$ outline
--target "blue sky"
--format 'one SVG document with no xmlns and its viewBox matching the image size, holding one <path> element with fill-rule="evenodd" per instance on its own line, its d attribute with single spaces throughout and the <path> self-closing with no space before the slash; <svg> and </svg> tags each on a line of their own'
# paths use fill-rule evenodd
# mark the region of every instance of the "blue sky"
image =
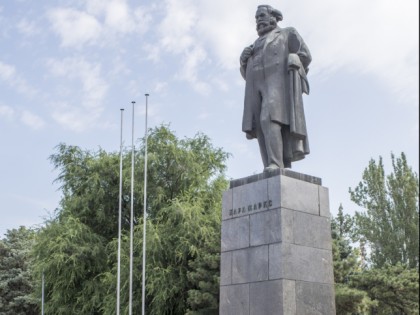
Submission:
<svg viewBox="0 0 420 315">
<path fill-rule="evenodd" d="M 172 0 L 150 1 L 110 0 L 16 0 L 0 1 L 0 235 L 20 225 L 33 226 L 41 223 L 59 205 L 60 193 L 53 181 L 57 176 L 48 159 L 60 142 L 94 150 L 100 147 L 110 151 L 119 150 L 120 108 L 125 108 L 124 140 L 127 146 L 131 143 L 131 101 L 135 101 L 136 138 L 144 135 L 145 93 L 149 93 L 149 127 L 168 122 L 179 138 L 190 137 L 199 131 L 207 134 L 215 145 L 231 153 L 227 174 L 231 178 L 239 178 L 261 172 L 263 168 L 256 141 L 247 141 L 241 130 L 244 82 L 239 72 L 239 56 L 243 48 L 256 40 L 254 16 L 259 0 Z M 358 208 L 349 200 L 348 188 L 356 186 L 370 159 L 382 156 L 389 171 L 391 151 L 397 154 L 406 152 L 410 166 L 418 173 L 419 155 L 418 139 L 419 97 L 419 4 L 417 0 L 319 0 L 265 1 L 280 10 L 284 17 L 279 27 L 294 26 L 310 48 L 313 59 L 308 76 L 312 92 L 304 98 L 311 153 L 305 160 L 293 164 L 292 170 L 322 178 L 324 186 L 329 187 L 331 212 L 335 214 L 341 202 L 349 214 Z"/>
</svg>

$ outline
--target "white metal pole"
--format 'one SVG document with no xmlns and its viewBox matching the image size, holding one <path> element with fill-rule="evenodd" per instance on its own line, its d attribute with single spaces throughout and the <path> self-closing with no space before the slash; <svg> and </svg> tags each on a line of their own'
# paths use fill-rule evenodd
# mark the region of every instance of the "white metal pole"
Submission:
<svg viewBox="0 0 420 315">
<path fill-rule="evenodd" d="M 42 294 L 41 309 L 41 315 L 44 315 L 44 291 L 45 283 L 44 274 L 44 270 L 42 273 Z"/>
<path fill-rule="evenodd" d="M 145 299 L 146 289 L 145 285 L 146 271 L 146 230 L 147 208 L 147 155 L 148 133 L 148 127 L 147 123 L 148 111 L 148 98 L 149 94 L 145 94 L 146 98 L 146 102 L 145 125 L 145 145 L 144 168 L 144 198 L 143 221 L 143 252 L 142 275 L 142 315 L 145 315 Z"/>
<path fill-rule="evenodd" d="M 135 102 L 132 100 L 132 149 L 131 172 L 131 200 L 130 223 L 130 260 L 129 265 L 130 263 L 129 270 L 129 315 L 132 315 L 132 306 L 133 284 L 133 233 L 134 211 L 134 106 Z"/>
<path fill-rule="evenodd" d="M 124 109 L 120 109 L 121 113 L 121 119 L 120 142 L 120 166 L 119 189 L 119 202 L 118 225 L 118 248 L 117 271 L 117 297 L 116 314 L 119 315 L 120 313 L 120 290 L 121 268 L 121 232 L 122 210 L 122 170 L 123 140 L 123 113 Z"/>
</svg>

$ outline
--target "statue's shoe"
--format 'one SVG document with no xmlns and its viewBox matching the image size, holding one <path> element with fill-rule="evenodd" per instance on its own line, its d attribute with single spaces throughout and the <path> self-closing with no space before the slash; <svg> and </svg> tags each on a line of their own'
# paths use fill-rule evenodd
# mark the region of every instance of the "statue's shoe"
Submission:
<svg viewBox="0 0 420 315">
<path fill-rule="evenodd" d="M 270 165 L 265 168 L 264 167 L 264 172 L 271 172 L 279 169 L 280 167 L 278 165 L 274 164 L 270 164 Z"/>
</svg>

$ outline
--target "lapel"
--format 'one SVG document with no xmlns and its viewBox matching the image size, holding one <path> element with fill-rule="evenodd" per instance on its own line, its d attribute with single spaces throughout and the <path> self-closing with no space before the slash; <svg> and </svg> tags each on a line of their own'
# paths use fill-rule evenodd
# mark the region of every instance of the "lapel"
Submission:
<svg viewBox="0 0 420 315">
<path fill-rule="evenodd" d="M 270 43 L 276 38 L 280 35 L 281 31 L 282 30 L 278 27 L 275 28 L 277 29 L 272 30 L 267 36 L 264 46 L 263 50 L 265 50 L 268 44 Z"/>
</svg>

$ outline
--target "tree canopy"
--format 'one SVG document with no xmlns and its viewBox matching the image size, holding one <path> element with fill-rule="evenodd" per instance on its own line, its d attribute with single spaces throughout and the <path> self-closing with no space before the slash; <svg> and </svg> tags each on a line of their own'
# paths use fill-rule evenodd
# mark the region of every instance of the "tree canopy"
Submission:
<svg viewBox="0 0 420 315">
<path fill-rule="evenodd" d="M 168 126 L 163 125 L 149 130 L 148 144 L 147 257 L 146 265 L 147 271 L 146 285 L 148 314 L 216 314 L 218 306 L 218 291 L 221 195 L 228 185 L 224 175 L 228 154 L 212 145 L 208 137 L 200 133 L 192 138 L 178 139 Z M 60 171 L 58 179 L 63 195 L 57 214 L 38 234 L 33 252 L 37 274 L 45 272 L 46 314 L 115 314 L 116 300 L 117 239 L 118 225 L 119 170 L 119 152 L 90 151 L 60 143 L 51 158 L 53 165 Z M 135 216 L 134 247 L 133 312 L 140 313 L 143 227 L 143 191 L 145 139 L 137 140 L 134 160 L 134 210 Z M 121 302 L 123 314 L 128 310 L 128 283 L 131 162 L 131 150 L 124 150 L 123 155 L 122 251 Z"/>
</svg>

